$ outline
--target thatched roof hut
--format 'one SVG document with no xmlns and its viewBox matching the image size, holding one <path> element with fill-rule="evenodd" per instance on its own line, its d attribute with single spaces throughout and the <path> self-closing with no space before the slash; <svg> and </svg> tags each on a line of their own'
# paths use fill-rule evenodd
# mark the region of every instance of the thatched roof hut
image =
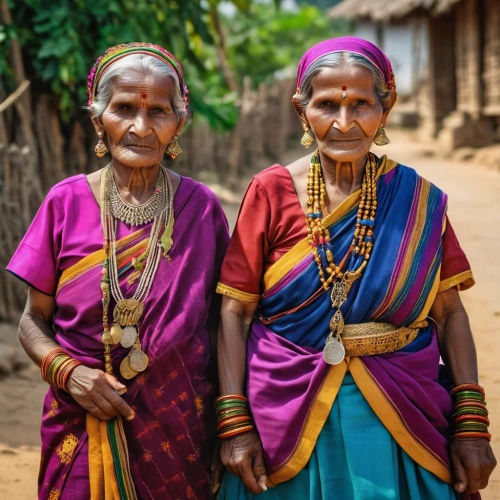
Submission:
<svg viewBox="0 0 500 500">
<path fill-rule="evenodd" d="M 367 19 L 373 21 L 379 21 L 402 18 L 417 10 L 422 10 L 427 11 L 434 15 L 442 14 L 450 10 L 454 5 L 463 0 L 345 0 L 328 11 L 328 16 L 333 18 L 356 19 Z"/>
</svg>

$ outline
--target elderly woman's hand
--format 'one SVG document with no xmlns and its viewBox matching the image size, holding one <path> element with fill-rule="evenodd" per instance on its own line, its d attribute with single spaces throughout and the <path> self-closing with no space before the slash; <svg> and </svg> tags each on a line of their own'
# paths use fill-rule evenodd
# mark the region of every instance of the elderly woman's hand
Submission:
<svg viewBox="0 0 500 500">
<path fill-rule="evenodd" d="M 478 490 L 483 489 L 487 486 L 489 477 L 497 463 L 489 442 L 483 438 L 472 438 L 468 439 L 454 439 L 451 445 L 451 454 L 456 482 L 455 489 L 458 493 L 462 493 L 466 491 L 470 493 L 476 493 Z"/>
<path fill-rule="evenodd" d="M 120 395 L 126 393 L 126 386 L 121 383 L 114 377 L 98 369 L 94 369 L 81 365 L 75 368 L 71 373 L 67 385 L 67 390 L 76 401 L 85 409 L 100 420 L 109 420 L 120 414 L 128 420 L 132 420 L 135 415 L 133 411 Z"/>
<path fill-rule="evenodd" d="M 255 494 L 261 493 L 267 490 L 267 475 L 264 463 L 262 447 L 258 434 L 253 431 L 233 437 L 235 438 L 224 439 L 222 443 L 221 454 L 222 463 L 231 472 L 242 480 L 249 491 Z"/>
</svg>

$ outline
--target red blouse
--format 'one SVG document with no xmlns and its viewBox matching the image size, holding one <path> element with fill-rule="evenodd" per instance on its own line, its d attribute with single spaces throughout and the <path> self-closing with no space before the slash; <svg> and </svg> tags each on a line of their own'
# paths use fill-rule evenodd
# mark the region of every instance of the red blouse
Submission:
<svg viewBox="0 0 500 500">
<path fill-rule="evenodd" d="M 262 293 L 262 279 L 266 271 L 285 254 L 308 235 L 304 213 L 295 190 L 289 170 L 281 165 L 275 165 L 254 176 L 244 196 L 236 224 L 224 260 L 221 272 L 218 292 L 247 302 L 258 302 Z M 443 248 L 440 292 L 457 285 L 462 290 L 471 287 L 474 283 L 468 260 L 459 244 L 451 224 L 447 218 L 445 231 L 443 237 Z"/>
</svg>

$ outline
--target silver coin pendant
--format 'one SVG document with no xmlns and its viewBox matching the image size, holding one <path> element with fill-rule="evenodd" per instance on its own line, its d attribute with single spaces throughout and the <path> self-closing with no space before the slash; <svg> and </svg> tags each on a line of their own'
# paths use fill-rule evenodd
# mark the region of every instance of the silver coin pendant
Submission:
<svg viewBox="0 0 500 500">
<path fill-rule="evenodd" d="M 342 343 L 341 343 L 336 340 L 329 340 L 326 344 L 323 350 L 323 355 L 325 362 L 331 365 L 336 365 L 340 363 L 344 360 L 345 356 L 345 349 Z"/>
<path fill-rule="evenodd" d="M 137 336 L 137 330 L 134 328 L 136 327 L 128 326 L 122 329 L 122 335 L 120 341 L 121 345 L 125 348 L 129 348 L 133 346 L 136 340 Z"/>
</svg>

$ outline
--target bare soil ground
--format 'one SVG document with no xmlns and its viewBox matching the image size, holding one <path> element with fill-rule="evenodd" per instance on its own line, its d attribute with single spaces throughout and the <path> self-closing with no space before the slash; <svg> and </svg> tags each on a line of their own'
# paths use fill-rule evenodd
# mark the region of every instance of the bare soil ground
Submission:
<svg viewBox="0 0 500 500">
<path fill-rule="evenodd" d="M 500 328 L 500 267 L 498 260 L 500 252 L 500 174 L 475 163 L 438 159 L 433 145 L 424 144 L 412 139 L 412 134 L 393 130 L 390 134 L 392 142 L 388 147 L 378 149 L 404 164 L 411 166 L 449 194 L 450 217 L 461 244 L 471 263 L 477 284 L 462 296 L 470 317 L 478 353 L 481 383 L 485 386 L 492 422 L 493 448 L 500 457 L 500 373 L 498 369 L 500 357 L 500 343 L 496 336 Z M 39 424 L 42 401 L 46 388 L 36 368 L 30 365 L 17 343 L 16 327 L 12 325 L 0 325 L 0 341 L 19 349 L 19 357 L 25 364 L 23 369 L 8 377 L 0 379 L 0 499 L 32 500 L 36 498 L 36 484 L 39 461 Z M 220 186 L 214 186 L 214 190 L 221 195 L 231 227 L 236 219 L 238 204 L 235 200 L 241 199 L 241 192 L 235 193 L 236 197 Z M 484 500 L 500 500 L 500 467 L 494 473 L 488 488 L 483 494 Z M 294 150 L 283 161 L 288 162 L 301 155 L 302 151 Z"/>
</svg>

